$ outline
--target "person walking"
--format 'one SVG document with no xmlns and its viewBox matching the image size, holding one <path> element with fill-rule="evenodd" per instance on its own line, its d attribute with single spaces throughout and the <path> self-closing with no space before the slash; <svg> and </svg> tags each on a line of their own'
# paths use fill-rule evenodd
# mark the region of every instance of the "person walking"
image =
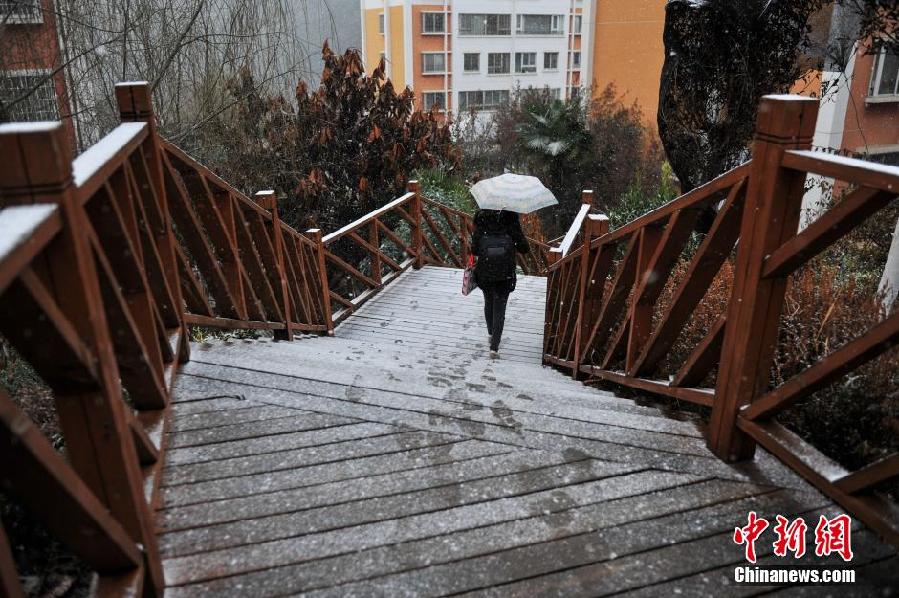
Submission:
<svg viewBox="0 0 899 598">
<path fill-rule="evenodd" d="M 473 254 L 478 258 L 474 270 L 475 281 L 484 294 L 484 311 L 491 357 L 497 359 L 504 326 L 507 303 L 510 293 L 514 291 L 516 283 L 516 252 L 526 254 L 530 251 L 529 244 L 522 230 L 518 213 L 502 210 L 481 209 L 477 212 L 474 219 L 474 228 L 471 245 Z"/>
<path fill-rule="evenodd" d="M 474 280 L 484 293 L 485 320 L 487 325 L 491 357 L 497 358 L 505 321 L 505 314 L 509 294 L 516 288 L 516 252 L 528 254 L 530 247 L 521 227 L 519 214 L 528 214 L 540 209 L 559 204 L 553 194 L 536 177 L 506 172 L 502 175 L 478 181 L 471 187 L 471 193 L 479 208 L 474 219 L 474 228 L 471 245 L 472 254 L 478 258 L 473 272 Z"/>
</svg>

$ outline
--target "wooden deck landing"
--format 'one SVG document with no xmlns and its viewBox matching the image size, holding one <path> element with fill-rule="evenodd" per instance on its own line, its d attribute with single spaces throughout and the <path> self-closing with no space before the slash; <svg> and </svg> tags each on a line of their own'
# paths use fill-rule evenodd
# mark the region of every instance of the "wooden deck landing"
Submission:
<svg viewBox="0 0 899 598">
<path fill-rule="evenodd" d="M 766 516 L 803 514 L 808 522 L 840 510 L 763 451 L 752 464 L 730 467 L 711 456 L 695 423 L 668 419 L 660 411 L 583 386 L 540 364 L 545 279 L 523 278 L 511 301 L 501 360 L 488 360 L 480 296 L 460 297 L 460 270 L 427 268 L 405 274 L 337 329 L 336 338 L 309 338 L 290 343 L 242 341 L 197 345 L 178 378 L 158 522 L 169 596 L 380 595 L 444 595 L 470 592 L 501 596 L 552 594 L 719 595 L 743 557 L 730 537 L 752 509 Z M 852 536 L 859 578 L 884 586 L 897 565 L 894 552 L 860 527 Z M 779 591 L 808 594 L 870 595 L 871 587 L 855 586 Z M 770 540 L 758 544 L 762 564 L 772 564 Z M 730 590 L 751 595 L 773 590 L 746 586 Z M 821 565 L 822 560 L 810 555 L 808 564 Z"/>
</svg>

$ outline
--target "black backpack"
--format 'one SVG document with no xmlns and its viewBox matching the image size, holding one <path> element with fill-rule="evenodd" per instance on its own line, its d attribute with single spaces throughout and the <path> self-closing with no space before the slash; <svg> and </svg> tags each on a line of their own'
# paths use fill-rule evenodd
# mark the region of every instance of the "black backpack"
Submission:
<svg viewBox="0 0 899 598">
<path fill-rule="evenodd" d="M 515 245 L 511 235 L 506 232 L 498 231 L 494 232 L 488 231 L 482 236 L 478 249 L 478 258 L 477 278 L 479 283 L 504 281 L 514 278 L 515 272 Z"/>
</svg>

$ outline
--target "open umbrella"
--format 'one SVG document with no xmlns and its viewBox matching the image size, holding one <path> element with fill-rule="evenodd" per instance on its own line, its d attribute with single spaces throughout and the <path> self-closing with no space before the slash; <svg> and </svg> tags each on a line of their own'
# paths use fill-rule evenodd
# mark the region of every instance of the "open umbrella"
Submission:
<svg viewBox="0 0 899 598">
<path fill-rule="evenodd" d="M 506 210 L 524 214 L 533 212 L 542 208 L 558 204 L 557 200 L 551 191 L 543 185 L 537 177 L 508 173 L 480 181 L 471 188 L 471 192 L 476 202 L 481 209 L 499 210 Z"/>
</svg>

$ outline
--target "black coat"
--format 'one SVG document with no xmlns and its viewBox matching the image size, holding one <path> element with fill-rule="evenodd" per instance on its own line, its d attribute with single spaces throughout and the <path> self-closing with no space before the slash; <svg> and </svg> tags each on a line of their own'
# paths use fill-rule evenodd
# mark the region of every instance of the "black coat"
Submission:
<svg viewBox="0 0 899 598">
<path fill-rule="evenodd" d="M 515 244 L 516 251 L 526 255 L 530 249 L 528 242 L 522 230 L 518 213 L 508 211 L 480 210 L 476 214 L 474 220 L 475 229 L 472 236 L 471 247 L 472 254 L 477 257 L 482 238 L 487 232 L 494 233 L 506 233 L 510 235 Z M 490 283 L 487 287 L 506 287 L 498 290 L 514 291 L 516 280 L 513 270 L 513 279 L 504 283 Z M 476 264 L 474 273 L 476 281 L 478 278 L 478 267 Z"/>
</svg>

